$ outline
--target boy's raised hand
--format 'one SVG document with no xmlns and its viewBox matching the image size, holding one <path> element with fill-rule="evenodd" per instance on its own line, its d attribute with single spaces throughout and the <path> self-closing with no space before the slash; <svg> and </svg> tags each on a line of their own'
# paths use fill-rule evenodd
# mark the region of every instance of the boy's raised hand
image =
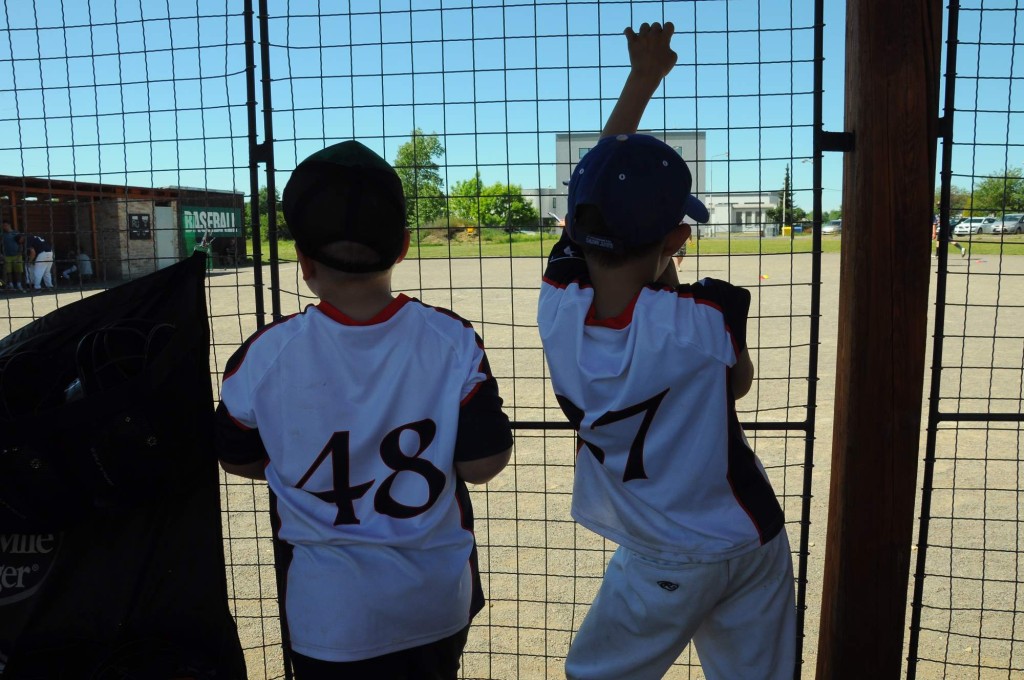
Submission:
<svg viewBox="0 0 1024 680">
<path fill-rule="evenodd" d="M 672 70 L 679 56 L 669 47 L 675 26 L 671 22 L 642 24 L 638 32 L 629 27 L 623 30 L 627 40 L 631 69 L 619 97 L 602 130 L 602 137 L 611 135 L 635 133 L 648 103 L 663 79 Z"/>
<path fill-rule="evenodd" d="M 677 62 L 678 56 L 670 47 L 671 38 L 674 33 L 674 26 L 671 21 L 663 25 L 657 22 L 653 24 L 643 23 L 638 32 L 628 26 L 624 31 L 627 40 L 630 62 L 633 72 L 640 76 L 652 78 L 660 82 L 671 70 Z"/>
</svg>

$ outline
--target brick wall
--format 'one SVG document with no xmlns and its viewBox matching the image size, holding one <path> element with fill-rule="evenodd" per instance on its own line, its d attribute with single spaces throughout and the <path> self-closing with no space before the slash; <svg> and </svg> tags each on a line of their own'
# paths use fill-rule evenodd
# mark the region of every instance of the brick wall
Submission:
<svg viewBox="0 0 1024 680">
<path fill-rule="evenodd" d="M 123 279 L 123 269 L 119 209 L 119 202 L 114 200 L 102 200 L 95 203 L 94 209 L 97 233 L 97 251 L 95 259 L 97 270 L 97 275 L 100 280 L 117 281 Z"/>
</svg>

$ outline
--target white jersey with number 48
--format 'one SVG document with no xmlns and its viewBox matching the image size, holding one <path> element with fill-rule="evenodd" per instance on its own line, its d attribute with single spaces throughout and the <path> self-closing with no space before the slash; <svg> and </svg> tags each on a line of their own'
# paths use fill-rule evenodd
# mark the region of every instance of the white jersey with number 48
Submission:
<svg viewBox="0 0 1024 680">
<path fill-rule="evenodd" d="M 454 462 L 491 456 L 511 446 L 511 433 L 480 339 L 469 324 L 455 315 L 401 295 L 372 321 L 356 322 L 325 302 L 264 329 L 245 343 L 228 363 L 223 386 L 218 429 L 220 458 L 238 464 L 266 460 L 266 479 L 276 498 L 277 535 L 287 546 L 285 602 L 292 648 L 309 657 L 330 661 L 362 660 L 435 641 L 460 631 L 481 606 L 469 492 L 455 473 Z"/>
</svg>

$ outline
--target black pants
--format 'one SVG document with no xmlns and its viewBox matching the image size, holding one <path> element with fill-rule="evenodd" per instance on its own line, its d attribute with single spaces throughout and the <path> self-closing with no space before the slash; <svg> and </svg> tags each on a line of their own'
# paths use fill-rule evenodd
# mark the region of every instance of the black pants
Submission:
<svg viewBox="0 0 1024 680">
<path fill-rule="evenodd" d="M 461 655 L 467 640 L 469 630 L 468 626 L 455 634 L 435 642 L 373 658 L 354 662 L 332 662 L 313 659 L 292 651 L 291 657 L 295 680 L 455 680 L 460 664 Z"/>
</svg>

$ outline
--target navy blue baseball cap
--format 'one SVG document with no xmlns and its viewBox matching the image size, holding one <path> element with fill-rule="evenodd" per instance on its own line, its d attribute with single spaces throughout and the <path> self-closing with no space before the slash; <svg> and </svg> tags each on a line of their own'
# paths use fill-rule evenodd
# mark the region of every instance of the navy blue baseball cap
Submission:
<svg viewBox="0 0 1024 680">
<path fill-rule="evenodd" d="M 401 179 L 393 168 L 381 156 L 357 141 L 351 140 L 330 146 L 307 157 L 294 170 L 285 187 L 282 200 L 284 215 L 295 242 L 304 254 L 331 268 L 350 273 L 367 273 L 383 271 L 393 266 L 401 254 L 404 243 L 406 227 L 406 205 Z M 374 253 L 373 261 L 358 263 L 341 261 L 324 251 L 326 245 L 342 241 L 364 245 Z"/>
<path fill-rule="evenodd" d="M 657 242 L 679 225 L 687 215 L 700 224 L 709 221 L 708 210 L 701 201 L 691 194 L 692 176 L 686 162 L 669 146 L 655 137 L 641 134 L 623 135 L 604 137 L 581 159 L 570 178 L 568 196 L 568 214 L 565 228 L 569 237 L 576 243 L 614 252 L 647 246 Z M 577 207 L 589 204 L 600 209 L 607 230 L 600 234 L 587 233 L 585 226 L 575 223 Z"/>
</svg>

